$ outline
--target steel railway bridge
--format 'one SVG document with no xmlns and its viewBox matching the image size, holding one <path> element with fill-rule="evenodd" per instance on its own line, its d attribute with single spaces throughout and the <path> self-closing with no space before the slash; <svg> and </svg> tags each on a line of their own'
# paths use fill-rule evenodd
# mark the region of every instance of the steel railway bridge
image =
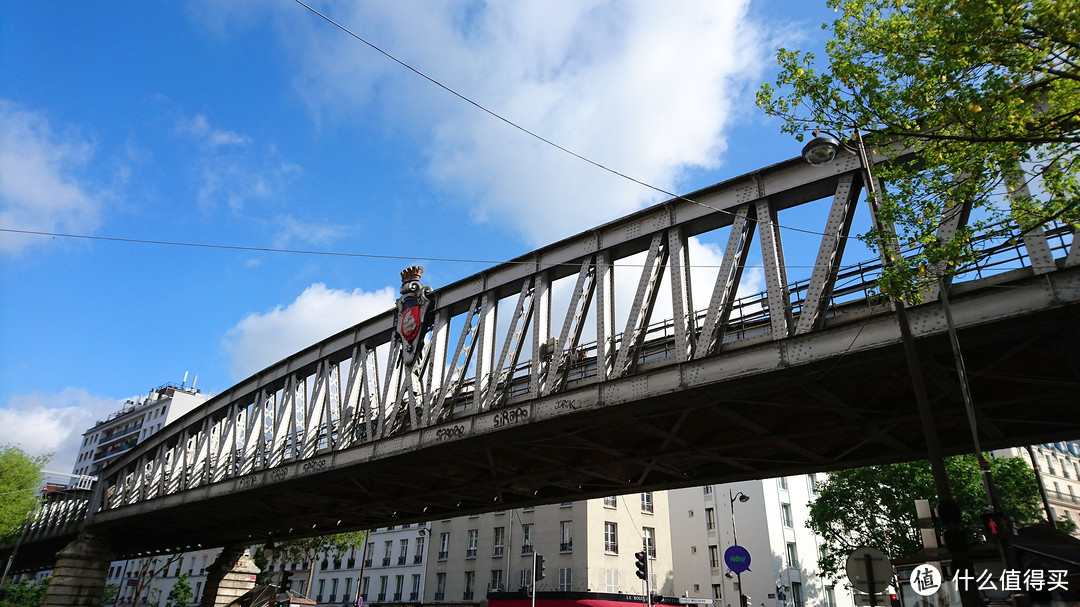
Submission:
<svg viewBox="0 0 1080 607">
<path fill-rule="evenodd" d="M 860 203 L 863 172 L 853 155 L 819 168 L 795 159 L 662 203 L 434 290 L 414 350 L 399 337 L 396 309 L 361 322 L 238 383 L 137 446 L 108 468 L 87 497 L 48 503 L 24 535 L 15 568 L 50 566 L 57 551 L 84 531 L 103 539 L 116 557 L 205 546 L 237 545 L 630 492 L 809 472 L 927 457 L 893 307 L 872 294 L 880 263 L 845 264 L 843 256 Z M 985 449 L 1080 437 L 1080 241 L 1065 227 L 1030 231 L 1015 242 L 986 242 L 983 263 L 953 282 L 948 292 L 973 396 L 979 437 Z M 973 446 L 939 292 L 931 288 L 924 303 L 908 309 L 942 447 L 946 453 L 969 452 Z M 816 255 L 785 265 L 785 215 L 806 205 L 821 209 L 822 225 L 799 225 L 815 235 Z M 694 239 L 718 242 L 723 261 L 704 280 L 690 253 Z M 961 208 L 940 229 L 948 239 L 968 214 Z M 765 291 L 751 294 L 748 265 L 759 268 Z M 808 267 L 805 278 L 789 281 L 789 270 Z"/>
</svg>

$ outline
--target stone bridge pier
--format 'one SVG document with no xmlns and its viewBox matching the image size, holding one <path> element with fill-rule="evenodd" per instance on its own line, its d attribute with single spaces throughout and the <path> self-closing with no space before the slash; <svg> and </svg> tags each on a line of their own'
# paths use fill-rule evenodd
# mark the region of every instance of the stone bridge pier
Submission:
<svg viewBox="0 0 1080 607">
<path fill-rule="evenodd" d="M 83 532 L 56 555 L 56 561 L 52 576 L 44 598 L 43 607 L 100 607 L 104 596 L 109 567 L 115 556 L 106 539 L 91 532 Z M 259 571 L 247 553 L 247 546 L 232 545 L 224 547 L 218 558 L 208 569 L 208 574 L 199 607 L 222 607 L 254 588 L 256 575 Z"/>
</svg>

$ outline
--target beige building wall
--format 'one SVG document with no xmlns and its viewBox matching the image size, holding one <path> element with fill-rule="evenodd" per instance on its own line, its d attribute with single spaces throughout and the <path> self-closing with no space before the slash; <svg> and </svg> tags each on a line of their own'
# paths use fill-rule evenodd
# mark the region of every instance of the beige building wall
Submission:
<svg viewBox="0 0 1080 607">
<path fill-rule="evenodd" d="M 635 553 L 643 550 L 645 532 L 653 538 L 649 552 L 655 588 L 669 595 L 672 590 L 671 551 L 666 492 L 656 492 L 615 497 L 510 510 L 432 522 L 424 598 L 424 603 L 484 603 L 489 590 L 518 591 L 532 583 L 534 553 L 544 557 L 545 578 L 536 582 L 537 591 L 610 592 L 637 595 L 644 591 L 643 581 L 635 576 Z"/>
</svg>

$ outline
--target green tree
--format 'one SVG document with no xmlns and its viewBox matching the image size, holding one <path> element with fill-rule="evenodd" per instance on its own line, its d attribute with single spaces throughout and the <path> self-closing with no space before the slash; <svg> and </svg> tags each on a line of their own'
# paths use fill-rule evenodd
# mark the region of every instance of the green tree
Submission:
<svg viewBox="0 0 1080 607">
<path fill-rule="evenodd" d="M 115 601 L 119 594 L 120 589 L 118 584 L 109 583 L 105 587 L 101 603 L 102 607 L 111 607 L 114 605 Z"/>
<path fill-rule="evenodd" d="M 255 565 L 259 570 L 255 581 L 257 585 L 266 585 L 272 583 L 273 575 L 269 569 L 271 565 L 270 557 L 266 554 L 265 546 L 259 549 L 254 550 L 252 558 Z"/>
<path fill-rule="evenodd" d="M 0 589 L 0 607 L 39 607 L 43 603 L 45 594 L 50 578 L 46 577 L 40 580 L 33 580 L 25 579 L 15 583 L 7 582 Z"/>
<path fill-rule="evenodd" d="M 923 548 L 915 508 L 915 499 L 926 499 L 936 504 L 936 491 L 928 460 L 844 470 L 828 474 L 828 479 L 820 485 L 818 495 L 810 505 L 810 518 L 806 525 L 824 539 L 819 566 L 824 575 L 836 577 L 843 572 L 846 558 L 855 549 L 862 546 L 877 548 L 891 558 L 910 556 Z M 1018 524 L 1038 521 L 1042 512 L 1034 471 L 1020 458 L 988 459 L 991 472 L 1003 510 L 1014 517 Z M 963 512 L 965 525 L 981 526 L 981 514 L 989 511 L 977 458 L 973 454 L 946 458 L 946 471 L 953 496 Z"/>
<path fill-rule="evenodd" d="M 828 69 L 817 69 L 813 53 L 780 48 L 776 54 L 780 68 L 775 83 L 762 84 L 757 100 L 760 108 L 784 121 L 782 130 L 801 139 L 806 132 L 820 128 L 846 139 L 860 128 L 873 151 L 896 161 L 904 150 L 907 161 L 878 164 L 873 170 L 887 186 L 878 199 L 884 224 L 896 227 L 900 249 L 908 251 L 882 279 L 882 290 L 918 302 L 923 284 L 940 271 L 960 271 L 977 257 L 972 239 L 981 234 L 1015 235 L 1056 220 L 1080 224 L 1080 0 L 826 0 L 838 14 L 826 46 Z M 937 241 L 936 230 L 945 218 L 964 209 L 967 203 L 975 210 L 973 223 L 946 244 Z M 878 248 L 889 247 L 888 235 L 871 231 L 863 237 Z"/>
<path fill-rule="evenodd" d="M 194 592 L 188 580 L 188 573 L 182 573 L 174 584 L 167 598 L 166 607 L 187 607 L 194 599 Z"/>
<path fill-rule="evenodd" d="M 3 497 L 0 501 L 0 543 L 10 541 L 17 537 L 23 524 L 32 511 L 39 497 L 38 490 L 43 480 L 42 469 L 52 455 L 32 457 L 16 446 L 7 445 L 0 448 L 0 493 Z"/>
<path fill-rule="evenodd" d="M 296 539 L 277 542 L 274 549 L 273 561 L 283 564 L 296 561 L 305 561 L 310 563 L 305 588 L 311 589 L 316 568 L 320 563 L 315 560 L 321 557 L 330 561 L 343 557 L 346 553 L 355 548 L 362 548 L 367 538 L 367 531 L 357 531 L 330 535 Z"/>
</svg>

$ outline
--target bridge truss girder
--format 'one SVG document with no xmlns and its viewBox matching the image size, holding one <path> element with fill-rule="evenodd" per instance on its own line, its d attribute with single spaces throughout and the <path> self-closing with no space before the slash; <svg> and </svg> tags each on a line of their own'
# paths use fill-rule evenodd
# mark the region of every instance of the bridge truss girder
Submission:
<svg viewBox="0 0 1080 607">
<path fill-rule="evenodd" d="M 793 160 L 721 184 L 650 208 L 439 289 L 420 369 L 403 367 L 390 311 L 312 346 L 239 383 L 141 444 L 104 472 L 86 522 L 125 553 L 319 534 L 618 493 L 773 476 L 916 458 L 923 454 L 922 436 L 891 311 L 866 296 L 875 270 L 841 268 L 861 185 L 857 162 L 846 157 L 822 169 Z M 955 286 L 951 294 L 986 447 L 1080 436 L 1071 403 L 1078 385 L 1077 314 L 1080 255 L 1076 242 L 1052 250 L 1041 231 L 1031 236 L 1040 264 Z M 910 311 L 927 370 L 943 446 L 956 453 L 971 444 L 939 305 L 931 301 Z M 779 212 L 828 197 L 831 203 L 809 280 L 788 283 Z M 726 229 L 726 246 L 704 310 L 694 310 L 688 238 Z M 739 297 L 750 254 L 759 254 L 767 291 L 758 297 Z M 45 524 L 24 551 L 34 554 L 71 531 L 68 526 Z M 622 284 L 634 284 L 625 311 L 615 305 Z M 657 324 L 654 310 L 669 304 L 671 318 Z M 554 293 L 565 286 L 565 305 Z"/>
</svg>

